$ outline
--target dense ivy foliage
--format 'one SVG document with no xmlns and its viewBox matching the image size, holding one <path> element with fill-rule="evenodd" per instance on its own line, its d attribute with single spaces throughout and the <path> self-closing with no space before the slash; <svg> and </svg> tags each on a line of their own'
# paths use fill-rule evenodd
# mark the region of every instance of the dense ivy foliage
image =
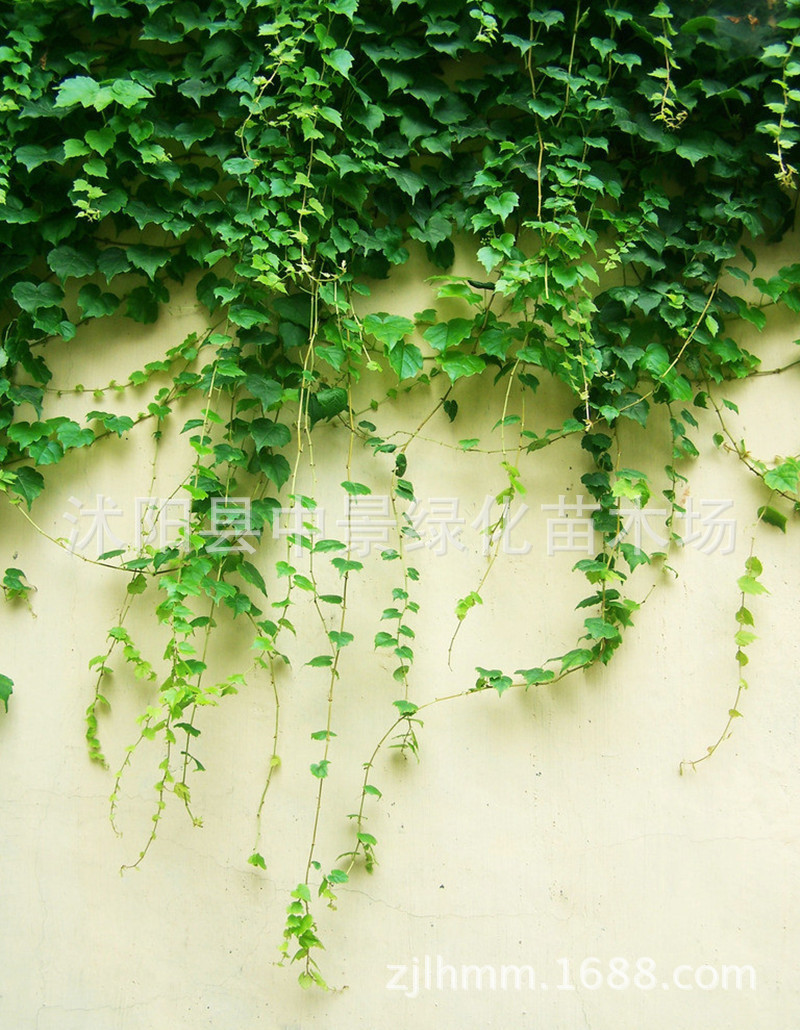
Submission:
<svg viewBox="0 0 800 1030">
<path fill-rule="evenodd" d="M 156 579 L 156 617 L 171 633 L 162 677 L 119 622 L 107 653 L 94 660 L 99 682 L 87 714 L 90 754 L 103 763 L 97 720 L 110 655 L 118 645 L 140 678 L 158 680 L 139 739 L 158 738 L 164 746 L 153 835 L 169 793 L 190 808 L 189 745 L 200 732 L 194 714 L 242 682 L 206 683 L 203 641 L 223 606 L 252 621 L 263 670 L 283 661 L 292 597 L 302 590 L 324 605 L 325 653 L 311 661 L 329 677 L 329 718 L 320 740 L 316 815 L 306 871 L 287 915 L 285 954 L 302 962 L 301 983 L 323 982 L 310 950 L 317 946 L 311 889 L 330 900 L 358 859 L 373 867 L 375 838 L 364 830 L 365 801 L 380 796 L 367 768 L 352 853 L 325 875 L 315 856 L 316 829 L 332 744 L 331 716 L 340 651 L 353 639 L 346 626 L 348 580 L 363 569 L 343 541 L 304 536 L 301 546 L 335 569 L 341 589 L 328 595 L 283 552 L 271 563 L 288 586 L 283 598 L 255 601 L 265 584 L 256 562 L 212 547 L 206 528 L 220 498 L 250 495 L 255 529 L 269 528 L 290 497 L 312 514 L 316 499 L 294 492 L 300 449 L 319 423 L 338 420 L 392 469 L 392 506 L 397 525 L 409 534 L 403 512 L 414 497 L 406 450 L 353 412 L 352 388 L 374 382 L 376 412 L 386 397 L 386 372 L 430 390 L 437 419 L 470 420 L 458 403 L 460 381 L 478 375 L 495 384 L 507 487 L 496 498 L 495 538 L 519 492 L 527 456 L 566 436 L 578 435 L 586 452 L 585 488 L 599 506 L 593 521 L 606 542 L 598 555 L 577 564 L 591 585 L 585 636 L 570 653 L 516 673 L 480 668 L 473 691 L 547 682 L 612 656 L 637 605 L 620 592 L 631 570 L 653 558 L 620 537 L 620 500 L 647 502 L 648 477 L 614 459 L 616 427 L 624 419 L 646 428 L 653 405 L 667 407 L 672 434 L 663 492 L 675 517 L 681 460 L 695 456 L 693 408 L 715 407 L 721 419 L 717 443 L 738 455 L 766 483 L 761 519 L 782 530 L 798 497 L 798 458 L 764 464 L 730 433 L 724 420 L 724 383 L 759 373 L 759 358 L 738 339 L 743 320 L 763 329 L 767 304 L 800 311 L 800 262 L 767 279 L 755 277 L 754 245 L 780 240 L 794 224 L 800 89 L 800 3 L 635 2 L 546 4 L 516 0 L 209 0 L 45 0 L 0 4 L 0 318 L 0 490 L 27 511 L 46 485 L 46 468 L 110 435 L 133 432 L 136 419 L 97 407 L 81 422 L 48 413 L 50 391 L 76 385 L 53 382 L 47 360 L 90 322 L 116 315 L 146 324 L 157 321 L 176 283 L 191 282 L 209 314 L 208 333 L 178 341 L 123 385 L 151 388 L 152 399 L 139 420 L 158 434 L 179 399 L 197 406 L 185 428 L 196 456 L 183 485 L 192 500 L 192 525 L 183 543 L 100 559 L 130 572 L 129 603 Z M 397 656 L 398 716 L 375 752 L 398 732 L 401 747 L 416 752 L 412 670 L 411 587 L 418 574 L 399 550 L 383 553 L 403 570 L 375 644 Z M 358 300 L 416 248 L 424 249 L 441 298 L 462 306 L 460 316 L 358 314 Z M 574 399 L 561 424 L 536 435 L 509 406 L 510 386 L 535 392 L 540 380 L 566 383 Z M 470 249 L 486 273 L 479 280 L 451 274 L 456 244 Z M 743 666 L 752 615 L 741 603 L 736 657 Z M 761 565 L 750 556 L 741 595 L 760 592 Z M 9 568 L 4 588 L 9 599 L 25 597 L 24 574 Z M 480 600 L 480 586 L 456 604 L 456 626 Z M 354 497 L 371 489 L 352 480 L 348 457 L 343 489 Z M 13 682 L 0 675 L 0 699 L 7 705 Z M 278 721 L 269 777 L 278 763 Z"/>
</svg>

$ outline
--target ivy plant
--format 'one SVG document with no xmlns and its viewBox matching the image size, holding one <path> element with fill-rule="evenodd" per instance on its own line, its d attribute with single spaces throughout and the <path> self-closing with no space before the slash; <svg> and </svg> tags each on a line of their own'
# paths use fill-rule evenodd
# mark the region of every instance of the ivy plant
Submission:
<svg viewBox="0 0 800 1030">
<path fill-rule="evenodd" d="M 320 751 L 309 772 L 313 788 L 308 854 L 287 913 L 282 949 L 305 985 L 326 985 L 317 962 L 316 902 L 330 903 L 359 864 L 373 870 L 377 843 L 365 819 L 382 794 L 373 780 L 376 759 L 386 747 L 416 757 L 425 708 L 478 692 L 529 689 L 611 660 L 640 606 L 628 584 L 639 566 L 667 560 L 668 553 L 647 553 L 622 534 L 622 506 L 664 496 L 671 545 L 690 462 L 699 452 L 697 409 L 707 409 L 720 424 L 713 441 L 763 483 L 759 522 L 784 533 L 798 507 L 799 455 L 764 461 L 738 435 L 728 384 L 772 372 L 743 341 L 743 329 L 763 331 L 772 308 L 800 312 L 800 262 L 763 276 L 756 258 L 793 228 L 797 198 L 800 7 L 798 0 L 755 2 L 747 10 L 696 0 L 541 3 L 534 0 L 208 0 L 18 0 L 0 3 L 0 492 L 31 523 L 52 466 L 135 433 L 159 434 L 177 418 L 189 453 L 181 488 L 191 514 L 179 540 L 102 554 L 96 561 L 128 584 L 104 648 L 91 662 L 95 685 L 86 701 L 88 757 L 105 765 L 101 728 L 111 662 L 122 662 L 152 690 L 133 742 L 114 775 L 112 821 L 120 804 L 119 786 L 141 741 L 160 744 L 153 827 L 133 865 L 151 849 L 165 805 L 177 801 L 199 825 L 191 794 L 210 710 L 254 676 L 271 683 L 275 721 L 258 822 L 281 761 L 281 676 L 302 643 L 318 651 L 306 665 L 325 681 L 326 723 L 308 728 Z M 462 423 L 462 451 L 477 450 L 463 381 L 479 379 L 496 406 L 499 488 L 487 524 L 489 560 L 484 578 L 453 604 L 453 640 L 476 606 L 537 453 L 572 437 L 586 456 L 581 478 L 603 546 L 574 566 L 587 585 L 581 638 L 563 655 L 532 655 L 530 668 L 481 668 L 444 697 L 425 697 L 413 675 L 420 569 L 411 562 L 414 450 L 421 431 Z M 318 534 L 317 498 L 299 490 L 320 427 L 334 423 L 344 430 L 339 482 L 351 502 L 373 490 L 353 477 L 355 449 L 374 454 L 375 481 L 385 484 L 397 541 L 378 558 L 398 571 L 390 599 L 376 616 L 375 651 L 393 656 L 386 732 L 367 759 L 349 852 L 323 864 L 317 845 L 317 827 L 335 760 L 340 656 L 354 639 L 348 605 L 354 581 L 370 572 L 348 541 Z M 96 320 L 166 321 L 165 306 L 179 284 L 190 284 L 207 314 L 207 330 L 171 340 L 160 358 L 110 384 L 63 383 L 51 372 L 52 358 Z M 413 254 L 423 256 L 438 303 L 414 315 L 369 309 L 370 290 Z M 228 617 L 251 626 L 255 661 L 221 683 L 207 676 L 215 628 Z M 735 658 L 742 669 L 754 619 L 747 596 L 763 592 L 761 563 L 752 551 L 739 584 Z M 663 482 L 625 464 L 619 429 L 636 426 L 664 456 Z M 572 398 L 558 423 L 538 432 L 526 425 L 524 398 L 554 386 Z M 150 653 L 125 624 L 132 606 L 148 606 L 169 639 L 163 655 Z M 431 402 L 424 424 L 400 443 L 392 414 L 410 394 Z M 317 641 L 295 641 L 292 607 L 309 598 L 319 616 Z M 66 389 L 88 395 L 83 419 L 54 414 L 54 402 Z M 9 603 L 28 594 L 24 573 L 10 567 L 2 584 Z M 149 398 L 137 418 L 115 412 L 115 399 L 131 391 Z M 474 259 L 475 277 L 455 274 L 456 249 Z M 289 508 L 298 516 L 274 544 L 273 531 Z M 666 413 L 668 445 L 652 424 L 654 408 Z M 0 674 L 0 700 L 7 711 L 14 683 Z M 236 545 L 249 530 L 263 541 L 252 553 Z M 248 861 L 267 867 L 259 836 Z M 248 497 L 248 526 L 231 498 Z M 729 720 L 740 714 L 741 678 Z"/>
</svg>

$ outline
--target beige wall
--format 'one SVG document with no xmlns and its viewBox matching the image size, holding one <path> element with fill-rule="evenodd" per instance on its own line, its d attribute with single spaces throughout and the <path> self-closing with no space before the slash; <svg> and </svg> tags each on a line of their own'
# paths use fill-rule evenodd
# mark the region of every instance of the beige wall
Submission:
<svg viewBox="0 0 800 1030">
<path fill-rule="evenodd" d="M 308 733 L 325 725 L 326 674 L 301 665 L 322 649 L 312 611 L 297 613 L 300 638 L 291 648 L 296 674 L 282 676 L 282 760 L 264 816 L 265 875 L 247 864 L 272 731 L 273 699 L 263 671 L 248 677 L 248 686 L 202 717 L 198 752 L 208 771 L 193 780 L 193 801 L 205 827 L 193 828 L 174 798 L 142 869 L 119 876 L 119 866 L 135 858 L 149 830 L 159 754 L 141 749 L 123 785 L 117 840 L 108 822 L 112 778 L 85 757 L 82 718 L 94 686 L 86 662 L 101 650 L 124 596 L 126 578 L 82 562 L 36 533 L 16 509 L 0 508 L 0 568 L 20 566 L 35 586 L 32 615 L 22 604 L 2 605 L 2 670 L 16 681 L 9 714 L 0 716 L 0 816 L 3 836 L 0 917 L 0 1026 L 5 1030 L 173 1030 L 275 1028 L 603 1028 L 789 1030 L 800 1011 L 797 973 L 800 829 L 797 691 L 800 557 L 792 524 L 788 536 L 759 528 L 755 545 L 771 595 L 752 599 L 759 638 L 750 649 L 749 684 L 732 737 L 695 773 L 679 777 L 679 761 L 700 756 L 719 733 L 735 694 L 736 590 L 762 494 L 744 467 L 709 444 L 714 422 L 706 417 L 695 435 L 704 457 L 685 468 L 694 500 L 731 499 L 737 532 L 734 554 L 685 549 L 671 560 L 680 577 L 641 569 L 630 583 L 634 598 L 655 589 L 611 665 L 553 686 L 469 696 L 425 712 L 419 765 L 384 752 L 373 775 L 384 797 L 372 807 L 369 828 L 379 841 L 375 874 L 355 873 L 335 913 L 316 905 L 325 951 L 319 960 L 336 993 L 302 992 L 292 970 L 275 967 L 286 904 L 305 867 L 316 784 L 307 767 L 321 752 Z M 566 441 L 521 463 L 530 509 L 513 538 L 531 542 L 530 554 L 500 556 L 446 666 L 455 600 L 477 585 L 485 564 L 475 530 L 463 529 L 468 553 L 414 555 L 423 574 L 412 595 L 420 602 L 412 698 L 419 703 L 472 686 L 475 666 L 532 667 L 573 647 L 583 619 L 573 606 L 586 592 L 571 568 L 579 553 L 547 554 L 547 504 L 574 499 L 585 464 L 577 442 Z M 388 659 L 370 647 L 398 570 L 374 556 L 351 584 L 352 644 L 343 654 L 318 855 L 327 869 L 349 845 L 363 762 L 391 720 L 397 689 Z M 127 512 L 120 524 L 131 534 L 133 499 L 148 493 L 153 443 L 144 426 L 53 468 L 32 517 L 49 536 L 67 536 L 71 496 L 89 505 L 102 493 Z M 73 385 L 91 364 L 96 385 L 141 365 L 200 321 L 189 296 L 176 295 L 170 312 L 151 330 L 110 321 L 54 358 L 58 385 Z M 498 455 L 464 454 L 421 439 L 409 449 L 409 473 L 419 498 L 456 497 L 467 524 L 504 481 Z M 728 389 L 742 410 L 735 429 L 765 461 L 796 445 L 800 430 L 795 371 Z M 113 768 L 120 764 L 149 691 L 117 661 L 101 733 Z M 657 986 L 560 990 L 566 959 L 576 984 L 582 960 L 595 956 L 604 975 L 612 958 L 653 958 Z M 531 965 L 544 989 L 490 988 L 436 989 L 437 956 L 453 967 Z M 497 410 L 486 386 L 471 380 L 458 391 L 463 413 L 450 429 L 441 413 L 423 434 L 451 443 L 473 435 L 488 441 Z M 316 447 L 318 491 L 331 518 L 341 518 L 345 432 L 320 427 Z M 241 621 L 222 627 L 209 664 L 221 678 L 249 665 L 247 629 Z M 412 313 L 428 303 L 408 268 L 369 300 L 372 308 Z M 794 357 L 797 326 L 783 319 L 761 337 L 745 336 L 770 368 Z M 162 445 L 154 494 L 163 497 L 184 477 L 186 442 L 170 431 Z M 671 982 L 675 966 L 703 967 L 701 984 L 731 965 L 754 967 L 756 989 L 701 989 L 686 968 Z M 544 386 L 527 410 L 529 427 L 540 431 L 570 414 L 562 393 Z M 625 464 L 658 473 L 669 458 L 632 426 L 625 432 Z M 81 415 L 94 406 L 136 414 L 142 399 L 64 395 L 51 409 Z M 133 610 L 129 627 L 143 651 L 157 657 L 164 642 L 147 613 L 149 591 Z M 386 494 L 389 468 L 357 449 L 353 477 Z M 418 425 L 440 393 L 438 386 L 403 401 L 409 427 Z M 417 997 L 408 971 L 405 991 L 387 989 L 391 966 L 416 965 L 421 979 Z M 373 419 L 388 426 L 399 405 Z M 264 551 L 256 560 L 267 576 L 271 562 Z M 431 989 L 425 989 L 426 955 L 431 963 Z M 790 243 L 773 260 L 792 259 Z"/>
</svg>

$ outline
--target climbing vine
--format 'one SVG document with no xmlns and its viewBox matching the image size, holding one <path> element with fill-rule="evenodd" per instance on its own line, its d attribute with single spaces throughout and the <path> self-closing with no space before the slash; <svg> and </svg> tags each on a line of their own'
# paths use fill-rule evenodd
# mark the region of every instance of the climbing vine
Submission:
<svg viewBox="0 0 800 1030">
<path fill-rule="evenodd" d="M 706 409 L 720 424 L 713 441 L 764 484 L 757 522 L 783 533 L 800 500 L 798 455 L 763 461 L 736 434 L 729 382 L 793 368 L 762 369 L 760 357 L 742 344 L 742 326 L 764 329 L 771 308 L 800 312 L 800 262 L 763 277 L 755 259 L 793 227 L 797 196 L 800 6 L 798 0 L 729 5 L 697 1 L 540 4 L 539 0 L 214 0 L 202 5 L 171 0 L 20 0 L 0 3 L 0 325 L 0 491 L 19 516 L 36 525 L 36 499 L 47 487 L 48 467 L 139 432 L 159 440 L 177 419 L 188 457 L 178 492 L 190 512 L 176 539 L 105 551 L 94 561 L 127 582 L 105 645 L 93 660 L 85 728 L 90 759 L 106 766 L 102 735 L 113 665 L 123 662 L 152 692 L 125 757 L 114 766 L 110 817 L 115 828 L 124 777 L 144 741 L 160 748 L 152 830 L 131 863 L 138 866 L 156 840 L 162 812 L 174 799 L 197 825 L 191 782 L 202 766 L 202 731 L 215 705 L 256 678 L 271 685 L 274 721 L 250 864 L 266 869 L 261 821 L 281 759 L 281 679 L 299 644 L 320 650 L 304 666 L 325 684 L 325 724 L 308 728 L 317 745 L 308 850 L 286 917 L 284 959 L 299 963 L 301 985 L 322 985 L 315 903 L 330 903 L 360 864 L 372 871 L 377 843 L 366 818 L 381 796 L 372 771 L 385 748 L 416 758 L 425 709 L 479 692 L 528 689 L 611 660 L 642 601 L 635 569 L 670 559 L 690 461 L 699 453 L 697 409 Z M 448 659 L 497 561 L 536 453 L 567 438 L 578 439 L 586 460 L 581 478 L 603 546 L 574 566 L 588 584 L 582 636 L 566 654 L 533 656 L 529 669 L 478 668 L 474 680 L 431 698 L 414 679 L 418 568 L 410 545 L 420 541 L 413 479 L 415 443 L 452 423 L 465 425 L 459 449 L 496 451 L 502 483 L 485 518 L 485 574 L 454 606 Z M 370 571 L 347 531 L 376 482 L 384 485 L 393 535 L 376 559 L 397 572 L 372 645 L 393 659 L 386 731 L 366 757 L 349 850 L 331 863 L 319 853 L 318 827 L 334 762 L 342 653 L 354 641 L 355 584 Z M 154 324 L 180 285 L 192 286 L 208 323 L 120 382 L 64 382 L 52 373 L 51 358 L 92 324 L 109 318 Z M 424 259 L 437 304 L 414 315 L 370 310 L 371 290 L 413 255 Z M 347 518 L 341 534 L 323 535 L 313 469 L 338 461 L 327 436 L 323 458 L 314 448 L 324 426 L 337 426 Z M 227 617 L 250 624 L 254 657 L 220 683 L 207 674 L 217 628 Z M 656 490 L 666 501 L 667 549 L 649 554 L 624 533 L 623 504 L 645 505 Z M 761 564 L 752 549 L 739 584 L 735 658 L 741 673 L 754 622 L 746 596 L 764 592 Z M 647 434 L 666 461 L 663 483 L 626 464 L 619 429 L 627 424 Z M 497 412 L 491 445 L 474 437 L 464 381 L 480 379 Z M 530 397 L 555 385 L 572 398 L 557 425 L 531 428 Z M 134 636 L 127 619 L 134 606 L 148 606 L 169 642 L 158 655 Z M 303 599 L 315 611 L 317 642 L 297 640 L 292 611 Z M 29 602 L 25 571 L 10 566 L 1 582 L 8 603 Z M 53 412 L 64 392 L 88 397 L 82 421 Z M 414 432 L 395 413 L 423 396 L 429 412 Z M 361 453 L 374 455 L 374 485 L 354 479 Z M 137 417 L 114 412 L 117 397 L 147 398 Z M 740 677 L 728 724 L 709 756 L 728 733 L 747 683 Z M 0 698 L 7 712 L 15 684 L 0 674 Z M 665 451 L 653 409 L 664 411 L 670 434 Z M 468 254 L 475 273 L 455 274 L 456 255 Z M 143 527 L 160 514 L 156 503 L 140 513 Z"/>
</svg>

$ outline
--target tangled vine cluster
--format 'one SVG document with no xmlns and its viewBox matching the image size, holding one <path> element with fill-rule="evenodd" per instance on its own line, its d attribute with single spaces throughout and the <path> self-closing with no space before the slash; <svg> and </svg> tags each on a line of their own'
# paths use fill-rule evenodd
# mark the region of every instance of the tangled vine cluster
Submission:
<svg viewBox="0 0 800 1030">
<path fill-rule="evenodd" d="M 580 438 L 601 550 L 575 567 L 589 583 L 583 636 L 569 653 L 516 672 L 485 668 L 452 696 L 542 684 L 612 658 L 638 605 L 623 589 L 635 567 L 658 560 L 620 535 L 620 503 L 646 503 L 653 484 L 619 459 L 617 431 L 627 420 L 647 430 L 653 408 L 666 410 L 671 433 L 663 489 L 672 539 L 698 408 L 717 412 L 716 439 L 764 482 L 760 520 L 783 532 L 798 503 L 798 456 L 764 463 L 728 429 L 725 385 L 766 371 L 740 340 L 744 322 L 763 330 L 769 307 L 800 311 L 800 262 L 759 277 L 756 255 L 793 228 L 797 194 L 795 147 L 800 136 L 800 1 L 735 4 L 691 2 L 485 0 L 17 0 L 0 3 L 0 319 L 0 491 L 28 520 L 51 466 L 137 431 L 156 435 L 189 404 L 196 414 L 182 426 L 193 452 L 181 488 L 191 500 L 191 521 L 179 543 L 104 554 L 98 562 L 128 576 L 126 600 L 106 650 L 92 661 L 97 683 L 86 714 L 89 755 L 105 764 L 99 726 L 112 659 L 118 653 L 153 690 L 138 739 L 160 741 L 162 754 L 150 848 L 170 797 L 191 808 L 192 753 L 206 712 L 245 681 L 209 682 L 205 658 L 209 637 L 225 611 L 252 624 L 257 670 L 275 690 L 275 731 L 262 804 L 280 760 L 278 668 L 289 662 L 293 599 L 309 595 L 318 609 L 324 650 L 308 664 L 327 678 L 328 718 L 314 765 L 316 805 L 307 863 L 288 910 L 283 947 L 305 986 L 325 983 L 316 961 L 315 895 L 331 903 L 356 864 L 376 861 L 364 809 L 381 795 L 369 776 L 378 752 L 391 740 L 415 754 L 420 711 L 435 701 L 415 701 L 412 588 L 420 573 L 403 552 L 415 490 L 407 472 L 413 435 L 400 447 L 381 419 L 387 397 L 401 402 L 409 385 L 431 397 L 430 424 L 470 419 L 459 400 L 462 380 L 480 376 L 495 393 L 506 487 L 497 495 L 490 533 L 495 549 L 533 454 L 568 436 Z M 343 539 L 314 538 L 314 497 L 298 493 L 298 474 L 320 424 L 340 422 L 347 438 L 345 494 L 368 495 L 371 487 L 351 479 L 354 446 L 370 448 L 388 478 L 400 544 L 382 555 L 402 570 L 374 646 L 396 657 L 394 718 L 366 766 L 351 851 L 325 870 L 317 857 L 316 831 L 336 734 L 332 728 L 340 655 L 349 644 L 347 588 L 365 569 Z M 173 341 L 162 357 L 99 393 L 105 402 L 78 421 L 51 411 L 58 392 L 81 387 L 54 379 L 49 359 L 97 319 L 155 323 L 177 284 L 190 283 L 208 315 L 208 331 Z M 265 545 L 252 562 L 240 551 L 213 548 L 207 528 L 227 498 L 251 496 L 254 529 L 269 529 L 289 500 L 310 513 L 306 531 L 288 539 L 307 553 L 303 570 Z M 413 252 L 424 253 L 439 297 L 461 314 L 362 312 L 371 289 Z M 508 399 L 546 389 L 555 379 L 573 397 L 561 423 L 537 435 Z M 161 659 L 146 657 L 124 624 L 130 605 L 152 601 L 170 641 Z M 735 655 L 741 669 L 752 634 L 747 595 L 763 592 L 760 563 L 752 551 L 741 579 Z M 108 411 L 119 389 L 149 398 L 138 419 Z M 9 601 L 29 591 L 22 569 L 8 568 L 2 586 Z M 458 245 L 484 270 L 477 279 L 452 273 Z M 481 601 L 480 585 L 455 604 L 456 628 Z M 374 423 L 356 413 L 354 386 L 373 394 Z M 265 562 L 286 590 L 266 598 Z M 7 711 L 14 683 L 0 674 L 0 697 Z M 116 775 L 114 810 L 133 746 Z M 332 571 L 340 583 L 335 593 L 320 585 Z M 249 862 L 267 864 L 257 845 Z"/>
</svg>

